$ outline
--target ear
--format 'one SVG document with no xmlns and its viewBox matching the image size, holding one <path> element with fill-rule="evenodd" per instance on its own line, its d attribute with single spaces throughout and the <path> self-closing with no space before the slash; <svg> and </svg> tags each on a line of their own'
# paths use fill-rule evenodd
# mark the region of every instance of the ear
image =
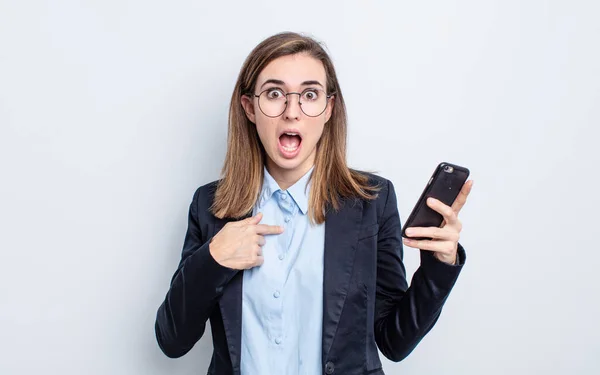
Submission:
<svg viewBox="0 0 600 375">
<path fill-rule="evenodd" d="M 241 98 L 241 104 L 245 112 L 247 117 L 251 122 L 255 124 L 255 108 L 254 106 L 253 99 L 247 95 L 242 95 Z"/>
<path fill-rule="evenodd" d="M 325 115 L 325 122 L 326 124 L 329 120 L 332 114 L 334 106 L 335 100 L 335 96 L 333 95 L 327 100 L 331 101 L 328 103 L 327 109 Z"/>
</svg>

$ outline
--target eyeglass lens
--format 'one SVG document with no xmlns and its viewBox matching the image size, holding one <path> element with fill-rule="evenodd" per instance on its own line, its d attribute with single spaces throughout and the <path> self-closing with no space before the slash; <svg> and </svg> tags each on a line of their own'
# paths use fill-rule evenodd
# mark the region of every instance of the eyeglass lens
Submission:
<svg viewBox="0 0 600 375">
<path fill-rule="evenodd" d="M 319 89 L 310 88 L 305 90 L 300 93 L 295 93 L 291 92 L 286 94 L 283 90 L 276 88 L 264 90 L 259 96 L 259 106 L 261 110 L 266 116 L 273 117 L 277 117 L 284 113 L 286 109 L 289 100 L 296 100 L 291 95 L 298 95 L 299 97 L 300 108 L 307 116 L 314 117 L 318 116 L 324 112 L 326 108 L 328 99 L 326 93 Z"/>
</svg>

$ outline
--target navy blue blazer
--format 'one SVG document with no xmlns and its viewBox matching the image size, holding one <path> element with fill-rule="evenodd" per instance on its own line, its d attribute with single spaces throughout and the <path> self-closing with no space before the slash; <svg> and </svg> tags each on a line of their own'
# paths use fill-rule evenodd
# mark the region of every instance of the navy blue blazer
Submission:
<svg viewBox="0 0 600 375">
<path fill-rule="evenodd" d="M 370 201 L 355 198 L 342 200 L 342 207 L 337 211 L 330 210 L 326 215 L 325 236 L 322 347 L 322 368 L 324 374 L 360 375 L 367 374 L 384 374 L 377 349 L 393 362 L 403 360 L 433 327 L 466 259 L 465 251 L 459 243 L 459 265 L 450 265 L 437 260 L 432 252 L 420 250 L 421 263 L 408 288 L 403 261 L 403 246 L 401 236 L 401 226 L 394 187 L 390 180 L 364 171 L 368 175 L 371 183 L 382 186 L 377 199 Z M 156 338 L 161 349 L 168 357 L 175 358 L 185 355 L 204 334 L 206 322 L 210 319 L 214 350 L 207 374 L 221 375 L 240 374 L 242 287 L 242 272 L 222 266 L 210 255 L 208 244 L 210 240 L 230 219 L 217 219 L 208 210 L 213 200 L 217 180 L 197 188 L 189 209 L 188 225 L 180 262 L 171 280 L 170 287 L 157 313 L 155 327 Z"/>
</svg>

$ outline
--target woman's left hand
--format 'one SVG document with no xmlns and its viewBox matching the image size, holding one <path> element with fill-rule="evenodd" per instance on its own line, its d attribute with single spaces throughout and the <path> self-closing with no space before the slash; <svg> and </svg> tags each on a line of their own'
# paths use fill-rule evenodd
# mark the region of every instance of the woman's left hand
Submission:
<svg viewBox="0 0 600 375">
<path fill-rule="evenodd" d="M 421 237 L 432 238 L 432 240 L 416 240 L 403 238 L 403 242 L 406 246 L 432 251 L 439 260 L 449 264 L 457 264 L 457 252 L 462 224 L 458 218 L 458 214 L 464 205 L 473 185 L 473 180 L 469 180 L 463 186 L 458 196 L 451 207 L 434 198 L 427 198 L 427 205 L 434 210 L 442 215 L 444 219 L 440 227 L 413 227 L 406 230 L 407 235 L 414 237 Z"/>
</svg>

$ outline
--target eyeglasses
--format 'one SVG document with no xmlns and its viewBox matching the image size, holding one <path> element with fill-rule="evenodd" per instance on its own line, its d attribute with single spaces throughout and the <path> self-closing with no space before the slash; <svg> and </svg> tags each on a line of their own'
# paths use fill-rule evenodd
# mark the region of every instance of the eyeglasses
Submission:
<svg viewBox="0 0 600 375">
<path fill-rule="evenodd" d="M 281 88 L 267 88 L 258 95 L 250 93 L 249 96 L 258 97 L 258 105 L 262 113 L 268 117 L 278 117 L 284 113 L 288 104 L 288 95 L 294 94 L 299 95 L 298 102 L 303 113 L 310 117 L 316 117 L 322 114 L 326 110 L 329 100 L 334 93 L 327 95 L 324 90 L 313 88 L 306 89 L 300 93 L 296 92 L 285 93 Z"/>
</svg>

